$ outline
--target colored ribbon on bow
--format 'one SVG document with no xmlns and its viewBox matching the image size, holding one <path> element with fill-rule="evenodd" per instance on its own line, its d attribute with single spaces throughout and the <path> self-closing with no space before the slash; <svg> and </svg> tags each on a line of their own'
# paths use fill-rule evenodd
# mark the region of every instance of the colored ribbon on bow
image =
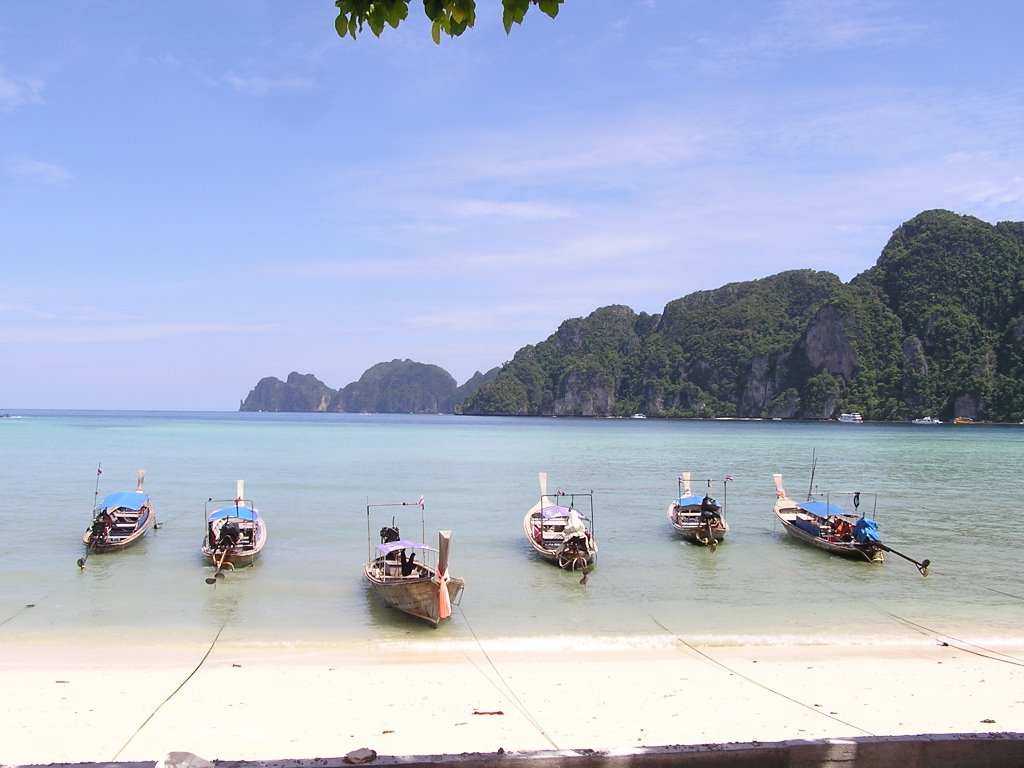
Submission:
<svg viewBox="0 0 1024 768">
<path fill-rule="evenodd" d="M 449 577 L 447 569 L 438 578 L 439 587 L 438 598 L 438 620 L 448 618 L 451 614 L 451 602 L 448 587 Z"/>
</svg>

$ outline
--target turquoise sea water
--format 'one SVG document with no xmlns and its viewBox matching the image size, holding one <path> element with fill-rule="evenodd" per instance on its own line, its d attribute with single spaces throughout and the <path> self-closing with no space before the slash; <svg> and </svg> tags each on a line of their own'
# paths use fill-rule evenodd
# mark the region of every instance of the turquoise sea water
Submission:
<svg viewBox="0 0 1024 768">
<path fill-rule="evenodd" d="M 469 644 L 481 639 L 518 648 L 656 646 L 673 644 L 676 637 L 698 643 L 917 643 L 941 633 L 980 644 L 1024 641 L 1024 576 L 1022 572 L 1024 427 L 977 425 L 971 427 L 777 422 L 485 418 L 442 416 L 121 412 L 14 412 L 0 422 L 0 488 L 0 641 L 87 640 L 172 643 L 210 640 L 223 625 L 223 639 L 260 645 Z M 452 620 L 434 630 L 383 606 L 361 580 L 367 553 L 367 503 L 419 500 L 425 498 L 427 541 L 435 541 L 438 527 L 453 530 L 452 571 L 468 582 Z M 782 472 L 791 497 L 802 497 L 808 489 L 812 453 L 817 455 L 816 488 L 878 494 L 877 517 L 885 542 L 916 559 L 933 561 L 928 578 L 892 554 L 882 566 L 842 560 L 791 541 L 773 521 L 773 472 Z M 550 490 L 593 491 L 599 557 L 587 583 L 536 558 L 522 535 L 522 516 L 538 497 L 537 472 L 548 471 Z M 209 587 L 200 553 L 206 498 L 232 498 L 239 478 L 269 524 L 269 543 L 258 564 Z M 143 467 L 161 528 L 127 551 L 90 557 L 84 571 L 76 566 L 94 497 L 99 463 L 99 494 L 134 488 L 136 468 Z M 697 491 L 712 477 L 719 502 L 726 501 L 731 533 L 715 553 L 676 538 L 664 514 L 683 470 L 692 471 Z M 406 536 L 420 537 L 419 508 L 411 507 L 397 519 Z M 370 522 L 374 534 L 391 512 Z M 734 476 L 723 499 L 721 479 Z"/>
</svg>

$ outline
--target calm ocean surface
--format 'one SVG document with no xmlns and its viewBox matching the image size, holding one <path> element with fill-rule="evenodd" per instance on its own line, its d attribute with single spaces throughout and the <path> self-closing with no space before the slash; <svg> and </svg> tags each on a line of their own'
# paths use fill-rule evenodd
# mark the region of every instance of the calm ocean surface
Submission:
<svg viewBox="0 0 1024 768">
<path fill-rule="evenodd" d="M 1024 640 L 1024 509 L 1024 427 L 976 425 L 970 427 L 776 422 L 549 419 L 335 414 L 283 414 L 20 411 L 0 420 L 0 481 L 5 501 L 0 514 L 0 641 L 209 642 L 223 625 L 222 640 L 270 646 L 400 644 L 457 646 L 482 640 L 517 647 L 668 647 L 678 637 L 694 643 L 919 643 L 938 633 L 980 644 Z M 435 542 L 438 527 L 453 530 L 452 571 L 468 582 L 452 620 L 434 630 L 383 606 L 364 584 L 368 503 L 417 500 L 426 499 L 427 542 Z M 877 516 L 884 542 L 918 560 L 933 561 L 929 577 L 892 554 L 882 566 L 842 560 L 789 540 L 773 519 L 773 472 L 782 472 L 790 495 L 801 499 L 808 490 L 812 453 L 817 454 L 816 489 L 878 493 Z M 539 495 L 537 472 L 548 471 L 550 490 L 593 491 L 599 556 L 587 583 L 535 558 L 522 533 L 521 518 Z M 239 478 L 269 524 L 269 542 L 259 563 L 209 587 L 200 554 L 206 498 L 232 498 Z M 76 567 L 96 488 L 96 464 L 103 464 L 98 493 L 134 489 L 136 468 L 143 468 L 161 528 L 124 553 L 91 555 L 84 571 Z M 718 502 L 726 501 L 731 533 L 715 553 L 677 540 L 664 515 L 683 470 L 692 471 L 696 491 L 711 477 Z M 407 538 L 420 536 L 419 510 L 413 506 L 397 520 Z M 374 517 L 374 533 L 391 516 Z M 724 500 L 721 479 L 733 475 Z"/>
</svg>

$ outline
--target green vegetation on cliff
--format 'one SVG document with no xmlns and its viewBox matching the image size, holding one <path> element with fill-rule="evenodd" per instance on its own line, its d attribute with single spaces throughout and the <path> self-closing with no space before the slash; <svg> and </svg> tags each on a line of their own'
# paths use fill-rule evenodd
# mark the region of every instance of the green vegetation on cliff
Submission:
<svg viewBox="0 0 1024 768">
<path fill-rule="evenodd" d="M 915 364 L 910 366 L 899 398 L 919 410 L 1003 421 L 1018 418 L 1024 409 L 1021 326 L 1024 309 L 1024 262 L 1020 223 L 1006 223 L 994 226 L 973 217 L 955 215 L 945 211 L 926 211 L 896 230 L 875 266 L 854 280 L 878 287 L 883 299 L 899 319 Z"/>
<path fill-rule="evenodd" d="M 476 392 L 478 388 L 498 375 L 496 368 L 485 374 L 478 372 L 459 388 L 449 372 L 437 366 L 406 360 L 395 360 L 374 365 L 356 381 L 339 390 L 332 389 L 310 374 L 291 373 L 285 383 L 274 377 L 263 378 L 241 403 L 240 411 L 418 413 L 451 413 L 457 403 Z"/>
<path fill-rule="evenodd" d="M 365 371 L 359 380 L 344 387 L 332 403 L 330 410 L 352 412 L 426 413 L 452 412 L 455 404 L 456 381 L 447 371 L 435 365 L 424 364 L 408 360 L 394 360 L 380 363 Z"/>
<path fill-rule="evenodd" d="M 396 412 L 456 412 L 485 415 L 623 416 L 638 412 L 665 417 L 762 417 L 827 419 L 842 411 L 858 411 L 870 420 L 904 420 L 925 414 L 947 419 L 960 415 L 978 420 L 1017 421 L 1024 417 L 1024 222 L 992 224 L 946 211 L 925 211 L 896 229 L 874 266 L 845 285 L 835 274 L 804 269 L 693 293 L 668 303 L 661 314 L 647 315 L 618 304 L 598 309 L 585 318 L 568 319 L 546 340 L 520 349 L 510 361 L 459 386 L 444 369 L 403 359 L 379 364 L 338 392 L 309 375 L 290 374 L 287 384 L 271 378 L 262 380 L 242 404 L 242 410 L 308 410 Z"/>
<path fill-rule="evenodd" d="M 464 403 L 461 409 L 463 413 L 508 415 L 605 415 L 622 410 L 615 405 L 620 399 L 620 388 L 628 383 L 634 370 L 633 363 L 642 343 L 638 328 L 646 325 L 649 316 L 637 314 L 626 306 L 611 306 L 597 310 L 586 318 L 566 320 L 546 342 L 520 350 L 500 371 L 492 382 L 484 386 Z"/>
<path fill-rule="evenodd" d="M 329 406 L 337 393 L 311 374 L 300 374 L 292 371 L 284 382 L 274 377 L 266 377 L 260 380 L 255 387 L 242 402 L 239 410 L 245 412 L 321 412 L 329 410 Z"/>
<path fill-rule="evenodd" d="M 493 380 L 461 405 L 466 414 L 566 415 L 611 416 L 641 411 L 656 416 L 830 418 L 842 410 L 858 410 L 868 419 L 901 420 L 925 414 L 1009 421 L 1024 417 L 1024 224 L 1006 222 L 994 225 L 946 211 L 926 211 L 896 230 L 875 266 L 845 285 L 831 273 L 799 270 L 692 294 L 668 303 L 661 315 L 638 315 L 624 305 L 601 308 L 586 318 L 569 319 L 546 341 L 521 349 Z"/>
</svg>

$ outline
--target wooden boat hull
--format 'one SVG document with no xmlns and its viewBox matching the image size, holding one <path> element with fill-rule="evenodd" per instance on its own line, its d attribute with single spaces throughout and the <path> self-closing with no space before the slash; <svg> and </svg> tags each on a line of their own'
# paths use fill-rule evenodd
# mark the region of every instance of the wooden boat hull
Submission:
<svg viewBox="0 0 1024 768">
<path fill-rule="evenodd" d="M 118 551 L 129 547 L 144 537 L 154 525 L 155 515 L 149 506 L 142 510 L 133 526 L 115 523 L 106 535 L 94 538 L 92 525 L 85 532 L 81 541 L 91 552 L 102 553 Z"/>
<path fill-rule="evenodd" d="M 722 517 L 715 519 L 710 527 L 705 523 L 701 522 L 701 509 L 697 508 L 682 507 L 674 502 L 669 504 L 667 511 L 667 517 L 674 530 L 683 538 L 693 543 L 706 546 L 712 541 L 719 543 L 723 541 L 729 530 L 728 522 Z"/>
<path fill-rule="evenodd" d="M 387 605 L 428 623 L 436 629 L 441 620 L 439 615 L 440 593 L 441 588 L 447 589 L 450 604 L 456 604 L 466 582 L 462 578 L 449 576 L 442 588 L 435 571 L 431 570 L 429 575 L 405 576 L 387 576 L 382 574 L 383 569 L 377 560 L 366 565 L 364 569 L 364 576 L 377 594 Z"/>
<path fill-rule="evenodd" d="M 265 545 L 267 538 L 266 525 L 261 525 L 256 535 L 253 546 L 246 546 L 230 547 L 223 559 L 223 564 L 228 564 L 233 568 L 249 566 L 253 565 L 260 555 Z M 202 549 L 203 555 L 208 564 L 216 566 L 221 562 L 224 551 L 216 548 L 212 548 L 206 542 Z"/>
<path fill-rule="evenodd" d="M 234 548 L 229 549 L 227 554 L 223 559 L 223 564 L 234 568 L 245 567 L 253 565 L 259 557 L 262 550 L 262 546 L 255 548 L 248 548 L 237 550 Z M 203 554 L 207 564 L 217 566 L 222 560 L 221 556 L 224 552 L 215 551 L 211 551 L 204 547 Z"/>
<path fill-rule="evenodd" d="M 225 556 L 223 549 L 211 545 L 209 535 L 204 541 L 202 548 L 202 554 L 208 564 L 215 566 L 222 562 L 222 555 L 224 564 L 234 568 L 249 566 L 253 565 L 259 557 L 267 541 L 267 527 L 262 518 L 258 518 L 256 522 L 248 521 L 251 526 L 248 530 L 252 531 L 251 541 L 247 540 L 229 548 Z"/>
<path fill-rule="evenodd" d="M 251 500 L 244 497 L 244 480 L 237 480 L 235 499 L 216 500 L 208 499 L 205 510 L 206 529 L 201 550 L 203 556 L 208 563 L 218 568 L 218 574 L 223 566 L 234 568 L 253 565 L 260 555 L 267 541 L 268 535 L 267 525 Z"/>
<path fill-rule="evenodd" d="M 779 497 L 774 508 L 775 517 L 783 526 L 786 532 L 796 540 L 832 554 L 852 559 L 863 560 L 879 564 L 884 561 L 883 549 L 871 544 L 861 544 L 851 540 L 843 540 L 839 537 L 828 535 L 816 535 L 800 527 L 798 523 L 802 520 L 814 524 L 813 517 L 802 512 L 792 500 L 786 497 Z M 851 526 L 855 521 L 848 520 Z"/>
</svg>

